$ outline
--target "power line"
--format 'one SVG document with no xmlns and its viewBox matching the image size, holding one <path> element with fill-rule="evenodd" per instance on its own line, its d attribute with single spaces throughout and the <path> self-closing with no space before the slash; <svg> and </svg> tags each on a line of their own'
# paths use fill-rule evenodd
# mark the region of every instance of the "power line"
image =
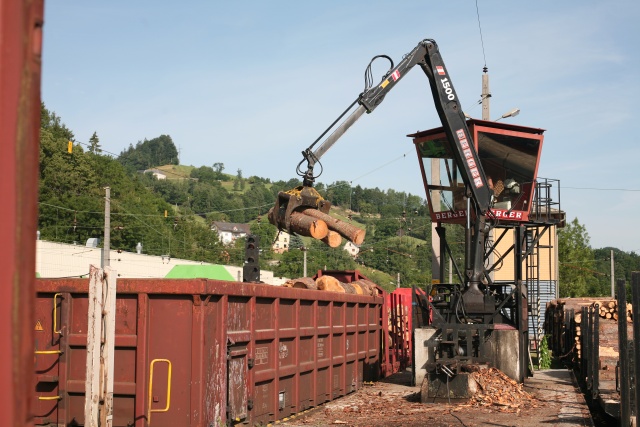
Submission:
<svg viewBox="0 0 640 427">
<path fill-rule="evenodd" d="M 480 20 L 478 4 L 478 0 L 476 0 L 475 4 L 476 6 L 477 17 L 480 35 L 482 50 L 484 62 L 484 66 L 485 70 L 487 68 L 485 52 L 483 40 L 482 30 Z"/>
<path fill-rule="evenodd" d="M 634 189 L 612 188 L 603 188 L 581 187 L 573 187 L 563 186 L 562 189 L 586 190 L 603 191 L 617 191 L 636 192 L 640 192 L 640 189 Z"/>
</svg>

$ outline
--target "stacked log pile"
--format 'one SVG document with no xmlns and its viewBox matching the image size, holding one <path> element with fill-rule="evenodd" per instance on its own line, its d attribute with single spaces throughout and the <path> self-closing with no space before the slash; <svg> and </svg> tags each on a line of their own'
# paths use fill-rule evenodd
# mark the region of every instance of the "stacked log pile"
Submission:
<svg viewBox="0 0 640 427">
<path fill-rule="evenodd" d="M 582 357 L 582 350 L 581 337 L 588 332 L 581 329 L 582 315 L 581 311 L 582 307 L 589 307 L 594 308 L 598 304 L 598 313 L 600 318 L 598 334 L 599 342 L 599 365 L 602 370 L 613 370 L 619 357 L 618 348 L 618 320 L 624 319 L 627 324 L 629 336 L 632 337 L 632 328 L 631 305 L 627 304 L 623 310 L 618 310 L 617 301 L 612 299 L 595 298 L 570 298 L 554 300 L 547 304 L 546 320 L 547 324 L 547 333 L 564 335 L 569 334 L 574 337 L 574 343 L 572 348 L 559 347 L 553 350 L 559 352 L 561 356 L 568 355 L 573 349 L 578 359 Z M 570 315 L 572 309 L 574 316 L 570 331 L 561 326 L 566 324 L 566 316 Z"/>
<path fill-rule="evenodd" d="M 376 284 L 366 279 L 361 279 L 348 283 L 341 282 L 333 276 L 323 275 L 314 280 L 314 278 L 306 277 L 288 280 L 282 286 L 287 287 L 325 291 L 352 294 L 371 296 L 378 296 L 378 289 Z"/>
<path fill-rule="evenodd" d="M 617 320 L 622 319 L 626 319 L 627 322 L 632 322 L 632 307 L 630 303 L 627 303 L 625 307 L 621 310 L 619 310 L 617 300 L 612 300 L 605 303 L 603 302 L 600 306 L 599 310 L 599 314 L 601 318 Z"/>
<path fill-rule="evenodd" d="M 327 245 L 334 248 L 340 246 L 343 238 L 347 239 L 357 245 L 362 245 L 366 234 L 365 230 L 359 228 L 347 222 L 335 218 L 316 209 L 310 208 L 304 208 L 290 213 L 289 229 L 291 232 L 323 241 Z M 285 225 L 279 222 L 282 218 L 276 218 L 272 208 L 268 214 L 269 221 L 273 224 L 279 227 L 285 227 Z"/>
</svg>

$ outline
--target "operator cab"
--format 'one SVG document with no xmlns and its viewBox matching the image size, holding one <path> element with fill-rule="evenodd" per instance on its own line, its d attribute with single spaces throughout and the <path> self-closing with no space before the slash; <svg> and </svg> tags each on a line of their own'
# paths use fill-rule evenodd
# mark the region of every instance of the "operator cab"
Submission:
<svg viewBox="0 0 640 427">
<path fill-rule="evenodd" d="M 534 199 L 538 166 L 543 142 L 543 129 L 533 128 L 490 121 L 470 119 L 467 124 L 493 197 L 488 219 L 505 222 L 525 222 L 529 220 L 529 216 Z M 430 210 L 432 222 L 461 223 L 466 222 L 467 203 L 464 180 L 458 167 L 443 128 L 439 127 L 409 135 L 415 144 Z"/>
</svg>

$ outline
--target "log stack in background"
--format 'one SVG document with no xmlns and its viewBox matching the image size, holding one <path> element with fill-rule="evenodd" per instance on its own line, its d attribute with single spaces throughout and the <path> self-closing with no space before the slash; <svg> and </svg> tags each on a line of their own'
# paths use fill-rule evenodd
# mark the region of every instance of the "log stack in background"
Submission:
<svg viewBox="0 0 640 427">
<path fill-rule="evenodd" d="M 553 300 L 547 304 L 546 319 L 546 332 L 554 336 L 553 340 L 556 348 L 553 349 L 556 355 L 568 356 L 571 350 L 575 350 L 575 354 L 579 360 L 582 356 L 581 339 L 587 332 L 582 330 L 581 324 L 582 320 L 581 307 L 589 307 L 594 308 L 598 304 L 598 313 L 600 318 L 598 334 L 599 340 L 599 351 L 600 355 L 599 366 L 605 370 L 613 369 L 619 357 L 618 348 L 618 321 L 623 319 L 627 325 L 629 338 L 633 336 L 632 325 L 631 304 L 626 304 L 624 308 L 618 308 L 616 300 L 608 298 L 565 298 Z M 574 339 L 573 348 L 565 348 L 563 338 L 569 333 Z M 565 330 L 567 315 L 569 317 L 572 309 L 574 316 L 571 323 L 572 330 Z M 561 339 L 557 340 L 558 335 Z"/>
<path fill-rule="evenodd" d="M 632 307 L 630 303 L 627 303 L 625 307 L 620 310 L 618 306 L 617 300 L 612 300 L 607 302 L 603 302 L 600 306 L 599 310 L 599 314 L 601 318 L 617 320 L 622 319 L 626 319 L 627 322 L 632 322 Z"/>
</svg>

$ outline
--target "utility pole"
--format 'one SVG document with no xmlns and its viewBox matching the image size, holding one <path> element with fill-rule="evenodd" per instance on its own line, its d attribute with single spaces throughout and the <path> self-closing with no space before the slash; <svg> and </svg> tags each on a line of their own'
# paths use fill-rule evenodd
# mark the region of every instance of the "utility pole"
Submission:
<svg viewBox="0 0 640 427">
<path fill-rule="evenodd" d="M 615 281 L 614 260 L 614 252 L 612 249 L 610 252 L 610 265 L 611 293 L 611 297 L 615 299 Z"/>
<path fill-rule="evenodd" d="M 104 238 L 102 266 L 103 270 L 106 267 L 110 266 L 110 187 L 105 187 L 106 194 L 105 197 L 105 211 L 104 234 Z"/>
<path fill-rule="evenodd" d="M 304 246 L 302 246 L 301 249 L 303 252 L 303 277 L 307 277 L 307 248 Z"/>
<path fill-rule="evenodd" d="M 489 89 L 489 83 L 488 68 L 483 66 L 482 85 L 482 92 L 481 96 L 482 106 L 482 120 L 490 121 L 490 104 L 489 99 L 491 96 Z"/>
</svg>

